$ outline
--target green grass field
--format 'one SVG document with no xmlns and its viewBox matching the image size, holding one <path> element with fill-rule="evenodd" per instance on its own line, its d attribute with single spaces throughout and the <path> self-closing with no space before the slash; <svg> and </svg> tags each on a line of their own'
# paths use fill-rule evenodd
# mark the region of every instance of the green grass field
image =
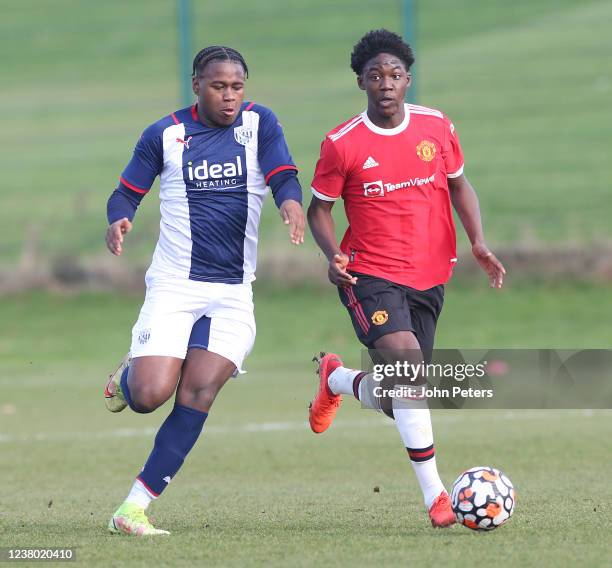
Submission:
<svg viewBox="0 0 612 568">
<path fill-rule="evenodd" d="M 438 467 L 447 486 L 464 468 L 489 464 L 506 471 L 518 490 L 517 510 L 509 524 L 490 534 L 476 534 L 461 527 L 436 532 L 430 528 L 408 459 L 392 423 L 347 399 L 333 428 L 321 437 L 307 429 L 307 405 L 316 387 L 311 356 L 321 349 L 336 349 L 350 365 L 358 365 L 361 350 L 332 288 L 270 288 L 270 273 L 255 284 L 258 339 L 244 376 L 229 383 L 215 404 L 204 433 L 177 479 L 150 511 L 156 523 L 174 532 L 169 539 L 139 541 L 107 536 L 105 526 L 148 454 L 155 432 L 169 410 L 169 405 L 151 415 L 107 414 L 101 396 L 105 376 L 125 353 L 142 298 L 105 294 L 62 295 L 39 292 L 0 298 L 0 546 L 75 546 L 81 566 L 474 566 L 482 562 L 516 566 L 609 566 L 612 546 L 611 419 L 610 411 L 434 411 Z M 479 192 L 489 242 L 504 247 L 535 240 L 540 249 L 569 242 L 584 246 L 610 238 L 612 160 L 610 67 L 612 3 L 605 0 L 429 0 L 418 4 L 417 77 L 418 103 L 442 109 L 454 120 L 466 155 L 466 172 Z M 159 213 L 155 194 L 144 201 L 121 262 L 111 259 L 103 246 L 106 201 L 144 126 L 179 107 L 174 1 L 23 0 L 4 5 L 0 22 L 0 53 L 4 54 L 0 111 L 1 223 L 0 279 L 19 265 L 83 259 L 91 265 L 114 262 L 119 270 L 148 264 L 158 232 Z M 348 64 L 351 47 L 368 29 L 384 26 L 401 32 L 400 0 L 290 0 L 194 2 L 194 47 L 223 42 L 242 50 L 251 68 L 247 97 L 272 107 L 280 117 L 307 190 L 324 133 L 366 106 Z M 438 348 L 611 348 L 609 284 L 527 283 L 509 266 L 510 288 L 497 292 L 452 281 L 437 335 Z M 270 199 L 262 217 L 260 260 L 280 259 L 274 267 L 280 278 L 297 263 L 301 274 L 325 269 L 308 234 L 305 248 L 292 249 Z"/>
<path fill-rule="evenodd" d="M 418 102 L 444 110 L 454 121 L 464 145 L 467 173 L 480 192 L 488 236 L 493 243 L 510 243 L 529 238 L 581 242 L 610 237 L 611 206 L 608 197 L 612 145 L 604 125 L 612 119 L 609 101 L 612 84 L 607 62 L 612 43 L 608 29 L 612 8 L 608 1 L 549 0 L 505 2 L 501 0 L 434 0 L 418 3 Z M 0 143 L 0 165 L 3 171 L 0 262 L 16 262 L 25 240 L 38 227 L 42 257 L 103 255 L 105 203 L 144 126 L 179 107 L 174 2 L 112 1 L 97 3 L 62 0 L 50 3 L 27 0 L 5 7 L 0 25 L 0 52 L 5 54 L 0 113 L 4 135 Z M 280 1 L 250 3 L 228 0 L 221 3 L 194 2 L 194 42 L 197 47 L 214 42 L 231 44 L 244 52 L 252 71 L 247 96 L 274 108 L 281 120 L 307 190 L 324 133 L 364 108 L 365 100 L 348 65 L 351 47 L 366 30 L 382 25 L 401 32 L 400 0 Z M 128 253 L 130 262 L 147 263 L 158 229 L 158 209 L 154 193 L 141 208 Z M 262 255 L 275 255 L 285 239 L 284 226 L 271 220 L 277 215 L 270 201 L 264 215 Z"/>
<path fill-rule="evenodd" d="M 111 415 L 104 410 L 101 392 L 105 374 L 124 353 L 141 298 L 117 298 L 104 295 L 65 297 L 41 295 L 16 297 L 0 305 L 0 456 L 0 546 L 77 546 L 78 561 L 88 566 L 204 565 L 223 566 L 345 566 L 450 564 L 464 567 L 492 557 L 497 565 L 534 566 L 605 565 L 609 561 L 612 497 L 609 481 L 612 431 L 609 411 L 434 411 L 434 425 L 440 473 L 448 485 L 464 468 L 487 463 L 503 469 L 515 483 L 519 497 L 514 519 L 493 534 L 475 534 L 462 527 L 437 532 L 429 527 L 415 480 L 393 423 L 347 399 L 332 430 L 319 438 L 308 431 L 305 408 L 316 386 L 310 356 L 321 348 L 338 350 L 350 364 L 359 362 L 359 347 L 332 290 L 295 290 L 291 295 L 260 287 L 255 291 L 259 339 L 246 367 L 250 373 L 230 383 L 220 395 L 201 438 L 175 482 L 150 510 L 156 522 L 174 532 L 167 540 L 141 541 L 106 535 L 104 526 L 148 454 L 154 433 L 168 411 L 168 405 L 151 415 Z M 596 315 L 612 311 L 612 299 L 606 286 L 518 287 L 499 293 L 450 285 L 439 331 L 439 347 L 609 347 L 609 325 Z M 527 305 L 539 305 L 539 322 L 528 322 Z"/>
</svg>

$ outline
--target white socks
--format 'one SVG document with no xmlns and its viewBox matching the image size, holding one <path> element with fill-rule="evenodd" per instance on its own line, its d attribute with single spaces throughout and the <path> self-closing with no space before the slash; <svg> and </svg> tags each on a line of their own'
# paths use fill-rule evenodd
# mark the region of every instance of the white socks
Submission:
<svg viewBox="0 0 612 568">
<path fill-rule="evenodd" d="M 146 509 L 150 503 L 155 499 L 151 494 L 145 487 L 143 483 L 138 479 L 136 479 L 133 484 L 132 488 L 125 501 L 139 506 Z"/>
<path fill-rule="evenodd" d="M 328 385 L 331 391 L 335 394 L 342 394 L 353 395 L 353 382 L 356 376 L 362 372 L 362 371 L 350 369 L 340 366 L 331 373 L 328 378 Z"/>
<path fill-rule="evenodd" d="M 423 494 L 425 506 L 429 510 L 434 501 L 445 489 L 440 479 L 438 474 L 435 456 L 424 462 L 417 462 L 411 461 L 415 473 Z"/>
<path fill-rule="evenodd" d="M 415 473 L 423 494 L 425 505 L 429 509 L 435 500 L 445 489 L 439 476 L 437 469 L 433 443 L 433 436 L 430 411 L 424 400 L 417 403 L 411 401 L 393 400 L 393 410 L 396 426 L 410 458 Z"/>
<path fill-rule="evenodd" d="M 438 474 L 434 450 L 430 411 L 426 401 L 407 401 L 400 399 L 393 399 L 393 410 L 396 426 L 409 456 L 423 495 L 425 504 L 428 510 L 435 500 L 445 489 Z M 342 394 L 353 395 L 353 381 L 362 371 L 350 369 L 340 366 L 331 373 L 328 378 L 328 385 L 333 394 Z M 363 406 L 369 408 L 380 411 L 380 398 L 375 396 L 373 392 L 375 387 L 380 386 L 380 382 L 373 380 L 373 376 L 370 372 L 359 383 L 359 399 Z"/>
</svg>

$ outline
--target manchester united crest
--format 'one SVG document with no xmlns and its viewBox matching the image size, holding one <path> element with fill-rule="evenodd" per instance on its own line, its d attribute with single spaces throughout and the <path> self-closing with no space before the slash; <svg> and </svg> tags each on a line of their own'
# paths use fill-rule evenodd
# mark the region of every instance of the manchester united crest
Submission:
<svg viewBox="0 0 612 568">
<path fill-rule="evenodd" d="M 385 324 L 388 320 L 389 317 L 387 311 L 383 310 L 379 310 L 375 312 L 374 313 L 371 318 L 373 324 L 379 326 Z"/>
<path fill-rule="evenodd" d="M 436 149 L 435 145 L 433 142 L 426 140 L 422 140 L 416 147 L 416 152 L 418 157 L 422 160 L 426 162 L 430 162 L 435 157 Z"/>
</svg>

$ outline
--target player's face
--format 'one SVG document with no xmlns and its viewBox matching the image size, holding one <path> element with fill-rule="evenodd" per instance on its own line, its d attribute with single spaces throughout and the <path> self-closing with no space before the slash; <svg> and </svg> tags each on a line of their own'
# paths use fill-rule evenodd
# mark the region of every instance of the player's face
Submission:
<svg viewBox="0 0 612 568">
<path fill-rule="evenodd" d="M 396 56 L 382 52 L 367 62 L 361 74 L 358 78 L 358 84 L 360 88 L 366 91 L 368 99 L 368 114 L 384 119 L 390 119 L 396 116 L 403 118 L 404 114 L 404 100 L 406 91 L 410 84 L 411 76 L 406 70 L 404 65 Z"/>
<path fill-rule="evenodd" d="M 193 78 L 192 85 L 198 101 L 198 112 L 205 125 L 216 127 L 223 127 L 231 125 L 235 121 L 244 98 L 244 87 L 245 77 L 243 67 L 238 63 L 227 61 L 213 61 L 207 64 L 201 73 Z"/>
</svg>

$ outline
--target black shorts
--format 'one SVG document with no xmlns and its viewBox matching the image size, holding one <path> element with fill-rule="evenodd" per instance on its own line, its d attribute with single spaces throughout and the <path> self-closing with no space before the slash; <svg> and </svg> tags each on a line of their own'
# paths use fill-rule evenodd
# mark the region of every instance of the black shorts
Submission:
<svg viewBox="0 0 612 568">
<path fill-rule="evenodd" d="M 412 331 L 417 336 L 426 363 L 431 360 L 436 326 L 444 301 L 444 286 L 440 285 L 421 291 L 377 277 L 363 274 L 353 273 L 358 279 L 357 284 L 347 288 L 339 288 L 340 299 L 349 312 L 358 339 L 369 349 L 374 349 L 374 342 L 384 335 L 399 331 Z"/>
</svg>

